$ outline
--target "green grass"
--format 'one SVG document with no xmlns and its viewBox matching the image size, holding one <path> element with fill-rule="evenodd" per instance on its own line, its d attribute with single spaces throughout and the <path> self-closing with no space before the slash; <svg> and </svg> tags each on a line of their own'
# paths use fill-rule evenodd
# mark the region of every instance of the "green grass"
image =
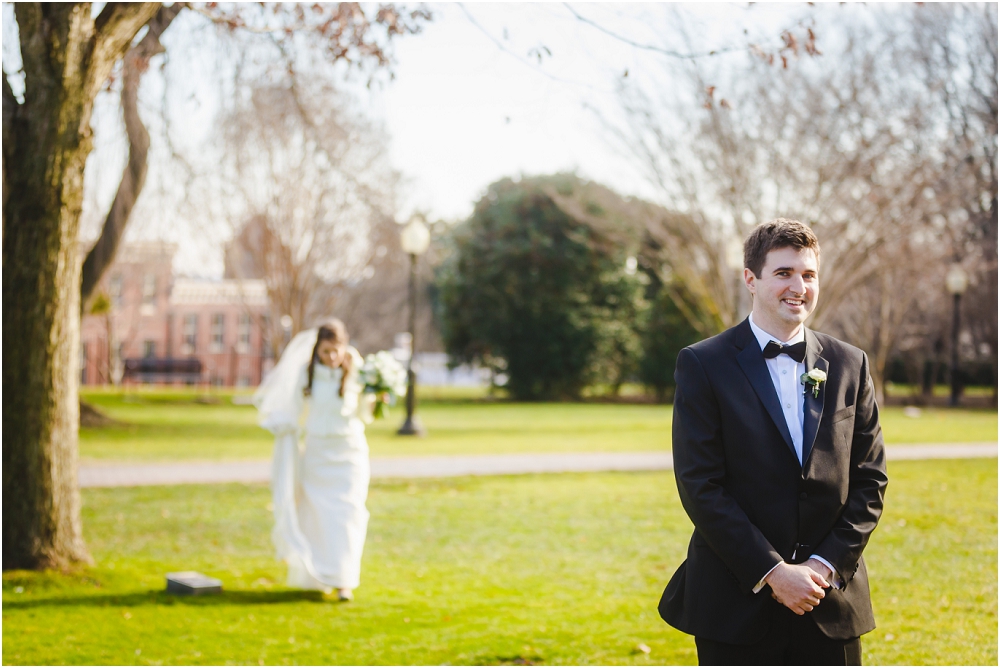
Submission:
<svg viewBox="0 0 1000 668">
<path fill-rule="evenodd" d="M 497 477 L 373 484 L 369 502 L 372 517 L 363 565 L 363 580 L 353 604 L 327 603 L 315 594 L 283 588 L 283 568 L 273 560 L 269 540 L 268 490 L 263 486 L 235 485 L 85 490 L 84 532 L 97 564 L 73 574 L 9 572 L 3 574 L 3 647 L 5 664 L 512 664 L 693 664 L 694 642 L 660 622 L 655 609 L 661 590 L 684 554 L 690 526 L 679 504 L 670 472 Z M 863 640 L 866 664 L 997 664 L 997 460 L 891 463 L 886 515 L 866 552 L 879 628 Z M 223 579 L 226 593 L 208 597 L 174 597 L 163 594 L 164 572 L 195 569 Z"/>
<path fill-rule="evenodd" d="M 976 409 L 922 408 L 920 418 L 912 418 L 905 415 L 902 407 L 891 406 L 880 409 L 880 418 L 886 444 L 928 443 L 996 442 L 998 438 L 998 414 L 996 409 Z"/>
<path fill-rule="evenodd" d="M 878 627 L 869 637 L 869 645 L 878 648 L 865 663 L 886 664 L 910 664 L 997 665 L 997 459 L 977 460 L 925 462 L 890 462 L 885 513 L 866 553 Z"/>
<path fill-rule="evenodd" d="M 921 392 L 921 388 L 915 385 L 891 382 L 887 384 L 886 390 L 892 397 L 906 397 L 919 396 Z M 988 386 L 969 386 L 962 389 L 963 396 L 974 397 L 992 397 L 994 392 L 993 388 Z M 951 385 L 939 384 L 933 387 L 932 394 L 936 397 L 949 397 L 951 393 Z"/>
<path fill-rule="evenodd" d="M 390 417 L 367 428 L 372 456 L 479 454 L 491 453 L 653 451 L 670 449 L 671 407 L 662 405 L 587 403 L 542 403 L 534 404 L 476 400 L 478 390 L 441 390 L 420 391 L 429 398 L 420 405 L 417 413 L 428 430 L 428 437 L 420 439 L 396 437 L 395 432 L 404 417 L 401 407 L 394 408 Z M 199 394 L 190 390 L 141 390 L 123 394 L 119 391 L 87 390 L 82 396 L 125 425 L 80 431 L 80 455 L 87 460 L 253 459 L 269 457 L 273 441 L 267 432 L 256 426 L 256 410 L 251 406 L 231 404 L 232 392 L 208 395 L 217 403 L 199 403 Z M 997 410 L 928 408 L 917 418 L 906 417 L 900 407 L 887 407 L 881 414 L 887 443 L 997 441 Z"/>
</svg>

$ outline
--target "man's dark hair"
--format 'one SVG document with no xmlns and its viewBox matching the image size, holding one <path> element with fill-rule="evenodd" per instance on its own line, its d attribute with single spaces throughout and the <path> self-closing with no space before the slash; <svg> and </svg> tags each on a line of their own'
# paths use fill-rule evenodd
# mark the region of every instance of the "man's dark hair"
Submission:
<svg viewBox="0 0 1000 668">
<path fill-rule="evenodd" d="M 798 221 L 784 218 L 778 218 L 767 222 L 763 223 L 754 228 L 744 243 L 744 265 L 759 279 L 764 266 L 767 255 L 771 250 L 788 247 L 798 250 L 807 249 L 813 249 L 819 263 L 820 249 L 818 240 L 812 229 Z"/>
</svg>

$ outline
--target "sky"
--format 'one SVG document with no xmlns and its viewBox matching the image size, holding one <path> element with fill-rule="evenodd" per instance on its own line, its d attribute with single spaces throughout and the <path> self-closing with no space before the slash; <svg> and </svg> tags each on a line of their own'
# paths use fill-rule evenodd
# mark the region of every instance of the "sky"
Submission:
<svg viewBox="0 0 1000 668">
<path fill-rule="evenodd" d="M 503 177 L 571 170 L 621 188 L 634 189 L 635 176 L 608 144 L 597 117 L 586 105 L 605 107 L 614 99 L 615 72 L 635 67 L 632 48 L 577 21 L 560 5 L 496 5 L 436 6 L 436 19 L 421 35 L 398 42 L 396 79 L 374 103 L 387 120 L 395 164 L 412 179 L 407 205 L 430 211 L 435 217 L 462 219 L 489 184 Z M 582 10 L 597 15 L 608 9 L 587 7 Z M 527 55 L 532 48 L 543 54 L 541 61 Z"/>
<path fill-rule="evenodd" d="M 457 221 L 466 218 L 489 184 L 501 178 L 572 171 L 627 194 L 656 199 L 656 192 L 620 151 L 600 118 L 614 119 L 620 109 L 615 87 L 624 76 L 669 88 L 671 75 L 685 64 L 654 49 L 668 49 L 686 53 L 736 47 L 736 52 L 712 57 L 713 65 L 749 58 L 744 47 L 749 41 L 774 46 L 782 29 L 793 26 L 808 11 L 804 3 L 775 4 L 483 3 L 428 3 L 434 18 L 420 34 L 396 39 L 394 78 L 370 89 L 348 82 L 361 112 L 387 128 L 391 163 L 404 175 L 403 197 L 397 216 L 401 223 L 417 210 L 434 219 Z M 220 246 L 231 227 L 192 223 L 198 217 L 175 162 L 170 170 L 160 164 L 172 153 L 194 161 L 213 129 L 225 90 L 226 68 L 218 66 L 221 46 L 213 27 L 192 12 L 184 12 L 163 36 L 167 51 L 143 78 L 139 107 L 154 139 L 146 188 L 130 221 L 129 238 L 161 238 L 179 243 L 177 270 L 192 275 L 219 276 L 222 270 Z M 100 98 L 94 112 L 95 148 L 87 167 L 82 237 L 94 239 L 113 198 L 127 150 L 115 93 Z M 10 72 L 13 57 L 10 4 L 4 4 L 4 67 Z M 163 142 L 163 116 L 170 116 L 170 146 Z M 692 43 L 684 43 L 682 26 Z"/>
<path fill-rule="evenodd" d="M 422 34 L 398 41 L 396 79 L 372 105 L 387 121 L 395 164 L 412 179 L 407 205 L 446 219 L 463 219 L 490 183 L 506 176 L 541 174 L 569 170 L 611 186 L 623 193 L 651 197 L 655 195 L 615 147 L 596 112 L 613 116 L 617 108 L 616 83 L 627 71 L 632 78 L 681 66 L 680 61 L 629 44 L 576 17 L 573 12 L 633 42 L 687 51 L 670 26 L 680 13 L 691 33 L 704 36 L 696 51 L 746 43 L 743 28 L 753 30 L 759 41 L 775 42 L 783 24 L 793 21 L 800 7 L 721 4 L 712 5 L 588 4 L 523 4 L 433 4 L 435 19 Z M 747 58 L 745 51 L 719 58 Z M 541 61 L 531 55 L 542 52 Z"/>
</svg>

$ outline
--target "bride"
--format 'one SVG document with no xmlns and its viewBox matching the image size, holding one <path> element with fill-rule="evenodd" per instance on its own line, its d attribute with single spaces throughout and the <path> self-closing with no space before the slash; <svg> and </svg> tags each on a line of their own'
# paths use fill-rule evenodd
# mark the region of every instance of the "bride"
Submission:
<svg viewBox="0 0 1000 668">
<path fill-rule="evenodd" d="M 364 431 L 366 422 L 371 422 L 372 406 L 357 376 L 363 361 L 358 351 L 348 345 L 349 337 L 343 322 L 332 318 L 317 328 L 301 332 L 288 344 L 277 366 L 256 391 L 253 402 L 260 412 L 260 425 L 275 434 L 272 476 L 272 490 L 275 521 L 272 537 L 279 558 L 288 563 L 288 586 L 322 591 L 329 595 L 335 590 L 340 601 L 350 601 L 360 580 L 360 568 L 369 515 L 365 505 L 370 477 L 369 451 Z M 299 431 L 305 432 L 302 448 L 299 443 Z"/>
</svg>

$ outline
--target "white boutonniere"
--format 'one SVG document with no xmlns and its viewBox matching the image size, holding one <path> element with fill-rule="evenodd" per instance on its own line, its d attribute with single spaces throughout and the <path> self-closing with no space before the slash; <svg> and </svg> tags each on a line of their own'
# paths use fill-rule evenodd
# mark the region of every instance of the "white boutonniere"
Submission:
<svg viewBox="0 0 1000 668">
<path fill-rule="evenodd" d="M 827 375 L 824 371 L 814 368 L 800 376 L 800 382 L 804 383 L 804 393 L 808 392 L 811 387 L 814 398 L 818 398 L 821 384 L 827 380 Z"/>
</svg>

